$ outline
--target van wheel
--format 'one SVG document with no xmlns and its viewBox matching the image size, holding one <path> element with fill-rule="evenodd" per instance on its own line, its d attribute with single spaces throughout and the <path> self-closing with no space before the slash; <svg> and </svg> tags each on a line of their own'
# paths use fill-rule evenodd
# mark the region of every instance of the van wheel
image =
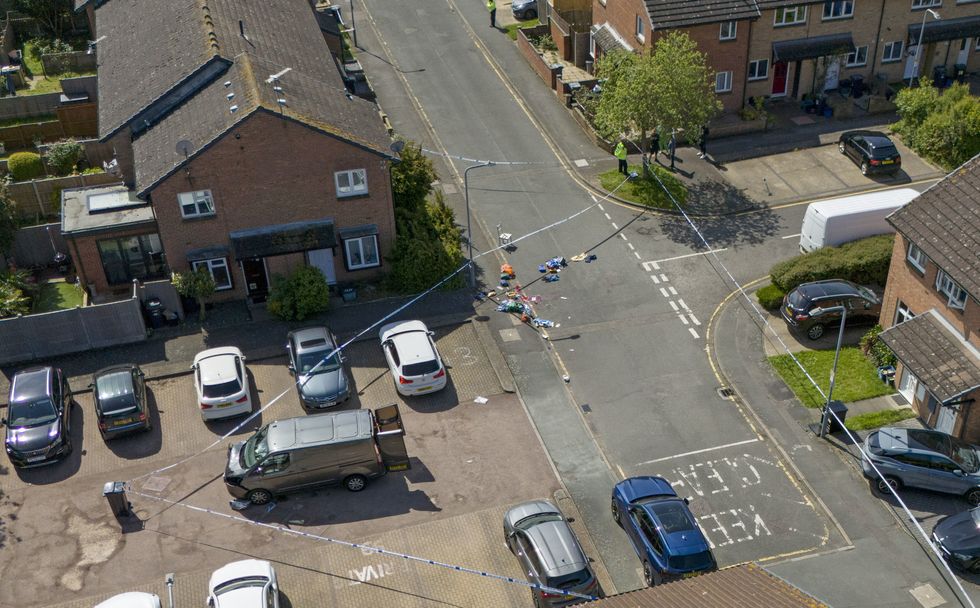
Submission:
<svg viewBox="0 0 980 608">
<path fill-rule="evenodd" d="M 807 331 L 807 337 L 812 340 L 816 340 L 822 337 L 825 332 L 825 328 L 823 324 L 818 323 L 811 326 Z"/>
<path fill-rule="evenodd" d="M 363 490 L 367 484 L 367 478 L 359 474 L 354 474 L 345 478 L 343 483 L 346 489 L 352 492 L 357 492 Z"/>
<path fill-rule="evenodd" d="M 970 505 L 974 507 L 980 506 L 980 488 L 974 488 L 966 493 L 965 498 Z"/>
<path fill-rule="evenodd" d="M 897 491 L 901 488 L 901 482 L 898 478 L 891 476 L 885 476 L 884 479 L 878 479 L 876 486 L 879 492 L 884 495 L 889 495 L 888 486 Z"/>
<path fill-rule="evenodd" d="M 272 493 L 263 489 L 255 489 L 248 493 L 247 497 L 250 502 L 255 505 L 264 505 L 272 501 L 273 497 Z"/>
<path fill-rule="evenodd" d="M 860 168 L 861 168 L 862 175 L 867 176 L 869 172 L 869 166 L 866 160 L 864 163 L 863 161 Z"/>
</svg>

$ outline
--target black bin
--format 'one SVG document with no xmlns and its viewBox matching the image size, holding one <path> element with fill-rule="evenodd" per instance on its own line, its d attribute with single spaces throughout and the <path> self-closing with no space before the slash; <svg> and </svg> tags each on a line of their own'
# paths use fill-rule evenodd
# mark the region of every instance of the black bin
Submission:
<svg viewBox="0 0 980 608">
<path fill-rule="evenodd" d="M 936 85 L 940 87 L 944 86 L 947 76 L 947 70 L 945 65 L 938 65 L 933 67 L 933 81 Z"/>
<path fill-rule="evenodd" d="M 352 284 L 347 284 L 341 287 L 341 292 L 342 298 L 344 302 L 351 302 L 355 301 L 357 297 L 357 293 L 356 286 Z"/>
<path fill-rule="evenodd" d="M 113 513 L 117 517 L 126 516 L 130 515 L 131 506 L 126 496 L 125 489 L 125 482 L 106 482 L 103 491 L 103 495 L 107 500 Z"/>
<path fill-rule="evenodd" d="M 828 433 L 834 433 L 844 431 L 844 424 L 848 410 L 847 406 L 843 402 L 834 400 L 830 402 L 827 407 L 830 413 L 826 414 L 829 418 Z"/>
</svg>

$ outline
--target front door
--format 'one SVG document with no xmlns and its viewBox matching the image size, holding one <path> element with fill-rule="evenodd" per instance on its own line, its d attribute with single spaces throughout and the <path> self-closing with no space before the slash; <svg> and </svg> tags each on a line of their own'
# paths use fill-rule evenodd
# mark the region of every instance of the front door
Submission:
<svg viewBox="0 0 980 608">
<path fill-rule="evenodd" d="M 972 40 L 971 38 L 965 38 L 961 40 L 959 54 L 958 52 L 956 63 L 959 64 L 967 64 L 968 59 Z"/>
<path fill-rule="evenodd" d="M 829 60 L 829 64 L 827 65 L 825 78 L 824 91 L 833 90 L 837 89 L 839 85 L 840 65 L 840 57 L 834 57 Z M 823 59 L 827 62 L 827 57 Z"/>
<path fill-rule="evenodd" d="M 308 263 L 312 266 L 318 268 L 325 276 L 327 284 L 332 285 L 336 283 L 336 276 L 333 258 L 333 252 L 332 248 L 324 248 L 326 249 L 313 250 L 307 251 Z"/>
<path fill-rule="evenodd" d="M 948 406 L 940 405 L 938 417 L 935 425 L 935 429 L 948 434 L 952 434 L 956 423 L 957 413 L 955 409 Z"/>
<path fill-rule="evenodd" d="M 898 390 L 907 401 L 911 404 L 914 402 L 914 397 L 918 384 L 918 378 L 906 368 L 903 367 L 903 369 L 899 384 Z"/>
<path fill-rule="evenodd" d="M 788 63 L 780 61 L 773 64 L 773 73 L 772 96 L 783 96 L 786 94 L 788 67 Z"/>
<path fill-rule="evenodd" d="M 241 264 L 246 286 L 247 294 L 252 301 L 256 303 L 264 302 L 268 294 L 268 281 L 265 263 L 263 258 L 242 259 Z"/>
<path fill-rule="evenodd" d="M 905 80 L 918 77 L 921 72 L 921 66 L 916 63 L 918 46 L 910 45 L 907 49 L 907 59 L 904 71 L 903 78 Z"/>
</svg>

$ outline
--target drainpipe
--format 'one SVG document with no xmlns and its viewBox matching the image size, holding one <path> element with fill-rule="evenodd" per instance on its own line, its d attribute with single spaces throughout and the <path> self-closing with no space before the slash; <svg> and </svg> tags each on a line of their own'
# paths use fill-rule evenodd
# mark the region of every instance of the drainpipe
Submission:
<svg viewBox="0 0 980 608">
<path fill-rule="evenodd" d="M 748 82 L 747 66 L 749 61 L 751 61 L 751 56 L 748 54 L 751 53 L 752 27 L 755 19 L 750 19 L 748 22 L 748 31 L 747 35 L 748 39 L 746 64 L 743 71 L 743 78 L 742 97 L 740 107 L 744 107 L 746 103 L 746 97 Z M 770 60 L 767 65 L 772 66 L 772 62 L 771 58 L 772 54 L 770 49 Z"/>
<path fill-rule="evenodd" d="M 879 46 L 882 36 L 882 27 L 886 4 L 886 0 L 882 0 L 879 15 L 879 22 L 878 24 L 874 47 L 874 53 L 872 58 L 871 71 L 869 75 L 869 80 L 873 81 L 876 77 L 875 70 L 879 55 L 878 54 Z"/>
</svg>

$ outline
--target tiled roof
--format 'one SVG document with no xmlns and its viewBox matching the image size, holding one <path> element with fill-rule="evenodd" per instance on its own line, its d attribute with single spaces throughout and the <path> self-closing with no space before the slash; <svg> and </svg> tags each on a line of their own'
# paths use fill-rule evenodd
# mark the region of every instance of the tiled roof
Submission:
<svg viewBox="0 0 980 608">
<path fill-rule="evenodd" d="M 238 57 L 227 73 L 200 91 L 133 142 L 137 189 L 142 196 L 157 183 L 214 142 L 234 126 L 258 111 L 268 111 L 302 123 L 314 129 L 388 156 L 390 140 L 375 105 L 357 97 L 348 97 L 342 89 L 328 85 L 297 70 L 291 70 L 278 79 L 286 105 L 280 106 L 277 101 L 278 95 L 265 80 L 272 74 L 281 70 L 280 66 L 246 53 Z M 190 143 L 186 158 L 176 147 L 182 140 Z M 234 113 L 229 110 L 232 104 L 239 106 Z M 228 93 L 235 93 L 232 100 L 227 100 Z M 311 14 L 308 18 L 316 25 Z"/>
<path fill-rule="evenodd" d="M 620 50 L 633 51 L 633 49 L 625 39 L 617 33 L 611 24 L 607 23 L 593 27 L 592 34 L 596 44 L 603 52 L 608 53 L 614 50 Z"/>
<path fill-rule="evenodd" d="M 747 564 L 724 569 L 692 578 L 626 593 L 583 604 L 585 606 L 599 608 L 658 608 L 666 606 L 674 606 L 688 608 L 827 608 L 826 605 L 754 564 Z"/>
<path fill-rule="evenodd" d="M 975 299 L 980 298 L 980 154 L 958 168 L 906 205 L 889 216 L 888 220 L 905 238 L 913 243 Z"/>
<path fill-rule="evenodd" d="M 881 338 L 903 364 L 942 402 L 950 401 L 980 387 L 980 353 L 953 330 L 934 309 L 890 328 L 880 334 Z"/>
<path fill-rule="evenodd" d="M 758 0 L 756 3 L 761 10 L 773 9 L 778 8 L 787 7 L 804 4 L 823 4 L 825 0 Z"/>
<path fill-rule="evenodd" d="M 751 0 L 645 0 L 647 12 L 655 29 L 677 28 L 736 20 L 753 19 L 760 16 L 760 12 L 756 7 L 756 3 Z"/>
</svg>

